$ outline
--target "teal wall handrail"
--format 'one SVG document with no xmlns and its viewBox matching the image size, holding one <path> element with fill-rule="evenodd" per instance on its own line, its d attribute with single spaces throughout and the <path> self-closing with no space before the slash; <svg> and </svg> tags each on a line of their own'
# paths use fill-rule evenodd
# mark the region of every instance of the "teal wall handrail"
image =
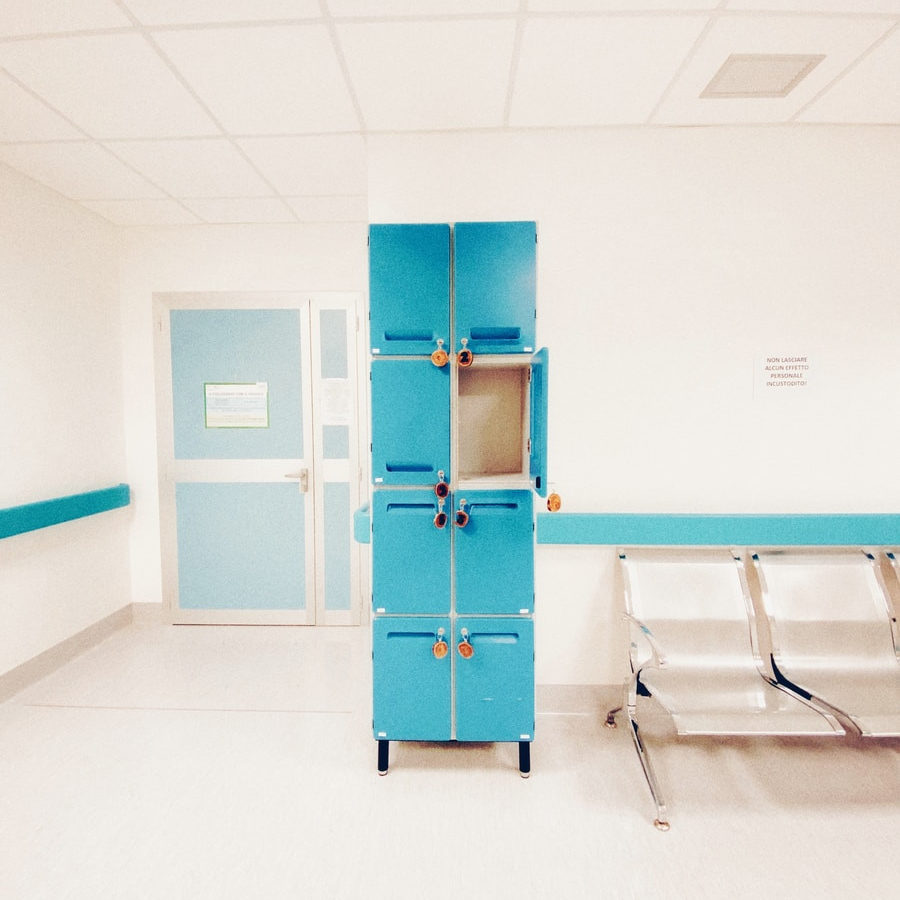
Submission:
<svg viewBox="0 0 900 900">
<path fill-rule="evenodd" d="M 644 514 L 542 513 L 537 516 L 537 543 L 627 546 L 900 546 L 900 514 L 751 514 L 745 515 L 717 514 Z"/>
<path fill-rule="evenodd" d="M 129 485 L 123 483 L 112 487 L 8 508 L 0 509 L 0 539 L 5 538 L 130 505 L 131 494 Z"/>
</svg>

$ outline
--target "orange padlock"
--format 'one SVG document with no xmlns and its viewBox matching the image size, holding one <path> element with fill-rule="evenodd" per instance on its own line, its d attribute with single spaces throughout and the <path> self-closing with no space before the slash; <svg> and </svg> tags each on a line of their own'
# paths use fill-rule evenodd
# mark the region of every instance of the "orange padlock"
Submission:
<svg viewBox="0 0 900 900">
<path fill-rule="evenodd" d="M 436 640 L 432 647 L 432 653 L 436 659 L 442 659 L 446 657 L 449 649 L 447 642 L 444 636 L 444 628 L 439 628 L 436 635 Z"/>
<path fill-rule="evenodd" d="M 557 493 L 551 493 L 547 499 L 547 509 L 551 512 L 557 512 L 561 507 L 561 496 Z"/>
<path fill-rule="evenodd" d="M 460 368 L 466 368 L 472 365 L 474 360 L 474 356 L 471 350 L 467 348 L 468 338 L 461 338 L 462 349 L 457 353 L 457 363 Z"/>
<path fill-rule="evenodd" d="M 462 640 L 458 644 L 458 651 L 460 656 L 464 659 L 470 659 L 474 654 L 474 648 L 470 642 L 467 630 L 463 629 L 461 633 Z"/>
<path fill-rule="evenodd" d="M 441 529 L 445 527 L 447 523 L 447 515 L 442 509 L 434 516 L 434 524 L 436 528 Z"/>
<path fill-rule="evenodd" d="M 469 520 L 469 515 L 464 509 L 460 508 L 456 513 L 455 518 L 455 522 L 458 527 L 463 528 L 468 524 Z"/>
<path fill-rule="evenodd" d="M 449 356 L 446 350 L 442 348 L 443 340 L 438 340 L 439 347 L 431 355 L 431 360 L 434 365 L 440 368 L 445 367 L 449 361 Z"/>
<path fill-rule="evenodd" d="M 437 497 L 443 499 L 449 495 L 450 491 L 450 486 L 444 481 L 442 480 L 435 484 L 434 491 Z"/>
</svg>

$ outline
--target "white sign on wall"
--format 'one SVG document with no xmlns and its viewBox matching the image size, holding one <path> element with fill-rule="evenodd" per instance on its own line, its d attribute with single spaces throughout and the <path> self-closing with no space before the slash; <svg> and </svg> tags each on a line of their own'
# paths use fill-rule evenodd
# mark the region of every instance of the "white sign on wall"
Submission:
<svg viewBox="0 0 900 900">
<path fill-rule="evenodd" d="M 767 396 L 796 394 L 808 392 L 810 386 L 812 369 L 809 356 L 804 354 L 790 354 L 786 355 L 768 355 L 757 358 L 755 367 L 754 396 Z"/>
<path fill-rule="evenodd" d="M 205 424 L 207 428 L 269 428 L 268 399 L 268 382 L 263 382 L 250 383 L 205 383 Z"/>
</svg>

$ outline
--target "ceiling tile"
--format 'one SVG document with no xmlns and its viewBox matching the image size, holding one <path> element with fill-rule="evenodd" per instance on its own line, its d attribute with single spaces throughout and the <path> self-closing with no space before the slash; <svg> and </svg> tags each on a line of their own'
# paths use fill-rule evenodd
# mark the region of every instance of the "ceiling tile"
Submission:
<svg viewBox="0 0 900 900">
<path fill-rule="evenodd" d="M 0 36 L 49 33 L 106 28 L 127 27 L 132 23 L 112 0 L 26 0 L 4 0 L 0 5 Z"/>
<path fill-rule="evenodd" d="M 368 222 L 368 205 L 366 196 L 338 196 L 336 197 L 308 197 L 286 198 L 288 202 L 294 210 L 300 222 Z"/>
<path fill-rule="evenodd" d="M 159 226 L 201 223 L 200 218 L 187 210 L 174 200 L 163 198 L 162 199 L 82 201 L 81 205 L 95 212 L 114 224 L 122 226 Z"/>
<path fill-rule="evenodd" d="M 628 0 L 527 0 L 528 11 L 539 12 L 617 12 L 676 11 L 710 9 L 719 5 L 720 0 L 641 0 L 641 2 L 628 2 Z"/>
<path fill-rule="evenodd" d="M 519 0 L 392 0 L 327 0 L 329 10 L 334 17 L 382 17 L 401 16 L 456 15 L 502 13 L 518 12 Z"/>
<path fill-rule="evenodd" d="M 623 124 L 645 122 L 707 22 L 706 16 L 628 17 L 572 18 L 530 20 L 525 27 L 510 117 L 512 126 Z"/>
<path fill-rule="evenodd" d="M 0 45 L 0 63 L 17 78 L 95 138 L 137 138 L 182 136 L 214 133 L 215 128 L 208 116 L 144 39 L 135 33 L 46 39 Z"/>
<path fill-rule="evenodd" d="M 274 138 L 252 138 L 240 140 L 239 144 L 253 162 L 281 194 L 291 195 L 361 194 L 367 191 L 366 151 L 364 139 L 358 135 L 329 135 L 321 136 Z"/>
<path fill-rule="evenodd" d="M 785 122 L 885 32 L 891 24 L 888 20 L 867 18 L 772 16 L 721 17 L 710 30 L 654 118 L 655 122 L 667 124 L 720 124 Z M 730 54 L 824 54 L 825 58 L 785 98 L 700 98 L 701 94 Z"/>
<path fill-rule="evenodd" d="M 849 13 L 871 13 L 875 12 L 900 13 L 900 0 L 729 0 L 725 6 L 730 9 L 751 10 L 761 10 L 769 12 L 794 11 L 804 12 Z"/>
<path fill-rule="evenodd" d="M 359 123 L 327 29 L 324 25 L 290 25 L 160 32 L 155 36 L 161 47 L 180 69 L 202 99 L 231 133 L 242 134 L 260 133 L 275 134 L 355 130 Z"/>
<path fill-rule="evenodd" d="M 4 73 L 0 72 L 0 141 L 37 141 L 84 137 L 81 133 L 60 116 L 17 84 Z"/>
<path fill-rule="evenodd" d="M 230 199 L 185 199 L 184 204 L 206 222 L 212 224 L 241 224 L 284 223 L 296 221 L 290 210 L 283 202 L 276 198 Z"/>
<path fill-rule="evenodd" d="M 318 0 L 126 0 L 126 4 L 133 14 L 145 25 L 243 22 L 308 18 L 317 18 L 321 16 L 321 9 Z"/>
<path fill-rule="evenodd" d="M 799 115 L 797 120 L 807 122 L 826 122 L 883 123 L 900 124 L 900 92 L 897 88 L 900 83 L 900 31 L 895 31 L 887 40 L 873 51 L 822 96 Z"/>
<path fill-rule="evenodd" d="M 272 190 L 235 147 L 227 139 L 185 139 L 174 141 L 108 142 L 109 149 L 166 191 L 177 197 L 257 197 L 271 194 Z"/>
<path fill-rule="evenodd" d="M 502 125 L 516 24 L 512 18 L 364 24 L 339 24 L 337 28 L 353 84 L 368 128 L 378 130 L 453 129 Z"/>
<path fill-rule="evenodd" d="M 162 196 L 161 192 L 98 145 L 88 142 L 67 142 L 63 143 L 21 144 L 0 146 L 0 159 L 30 177 L 73 199 L 149 198 Z"/>
</svg>

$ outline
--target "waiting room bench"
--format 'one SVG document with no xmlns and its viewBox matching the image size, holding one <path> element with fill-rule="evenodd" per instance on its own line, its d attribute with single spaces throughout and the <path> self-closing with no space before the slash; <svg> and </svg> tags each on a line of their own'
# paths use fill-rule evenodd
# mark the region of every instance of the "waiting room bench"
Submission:
<svg viewBox="0 0 900 900">
<path fill-rule="evenodd" d="M 875 737 L 900 735 L 900 670 L 896 616 L 884 571 L 900 574 L 900 558 L 881 549 L 898 543 L 900 516 L 652 516 L 575 514 L 568 516 L 538 516 L 538 543 L 618 544 L 629 639 L 630 674 L 626 679 L 623 706 L 610 711 L 606 723 L 614 727 L 616 713 L 625 707 L 636 751 L 656 806 L 656 827 L 669 829 L 666 806 L 637 724 L 638 695 L 652 695 L 670 714 L 680 735 L 793 735 L 838 737 L 846 733 Z M 900 580 L 892 588 L 900 597 Z"/>
</svg>

